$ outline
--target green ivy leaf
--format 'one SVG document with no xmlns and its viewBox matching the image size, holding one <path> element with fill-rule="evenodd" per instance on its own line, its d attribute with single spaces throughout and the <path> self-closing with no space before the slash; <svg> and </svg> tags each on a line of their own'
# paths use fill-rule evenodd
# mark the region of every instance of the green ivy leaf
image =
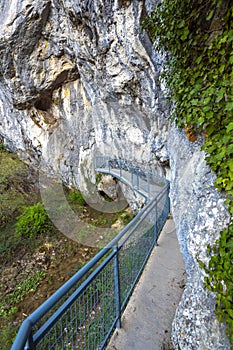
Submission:
<svg viewBox="0 0 233 350">
<path fill-rule="evenodd" d="M 181 38 L 182 41 L 185 41 L 187 38 L 189 34 L 189 30 L 187 26 L 183 31 Z"/>
<path fill-rule="evenodd" d="M 233 110 L 233 102 L 227 102 L 226 105 L 226 110 L 231 111 Z"/>
<path fill-rule="evenodd" d="M 184 19 L 182 20 L 177 24 L 177 28 L 179 28 L 179 29 L 184 27 L 185 25 L 185 20 Z"/>
<path fill-rule="evenodd" d="M 233 132 L 233 122 L 231 122 L 227 125 L 226 129 L 229 134 L 232 130 Z"/>
<path fill-rule="evenodd" d="M 213 17 L 214 11 L 215 10 L 211 10 L 207 16 L 206 19 L 208 21 Z"/>
</svg>

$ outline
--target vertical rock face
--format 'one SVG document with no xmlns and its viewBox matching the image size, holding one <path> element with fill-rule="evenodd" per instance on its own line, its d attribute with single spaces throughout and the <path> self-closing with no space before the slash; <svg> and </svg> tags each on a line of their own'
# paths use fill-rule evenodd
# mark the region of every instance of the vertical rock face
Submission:
<svg viewBox="0 0 233 350">
<path fill-rule="evenodd" d="M 206 244 L 214 242 L 219 232 L 227 223 L 228 217 L 223 198 L 213 188 L 214 176 L 206 166 L 199 142 L 190 144 L 183 134 L 167 123 L 169 111 L 158 80 L 159 75 L 157 57 L 145 33 L 140 29 L 140 21 L 143 13 L 152 9 L 157 0 L 84 0 L 80 1 L 68 0 L 2 0 L 0 4 L 0 134 L 9 148 L 19 153 L 22 158 L 36 167 L 41 167 L 49 173 L 56 174 L 66 182 L 77 186 L 84 191 L 88 191 L 88 182 L 96 182 L 92 162 L 94 156 L 100 154 L 123 158 L 150 167 L 171 179 L 171 194 L 173 213 L 182 250 L 187 266 L 188 280 L 181 303 L 176 315 L 173 338 L 175 347 L 187 350 L 194 349 L 225 350 L 230 348 L 224 333 L 223 326 L 218 323 L 213 313 L 214 307 L 214 295 L 206 292 L 203 286 L 203 273 L 199 268 L 197 259 L 205 260 Z"/>
<path fill-rule="evenodd" d="M 218 193 L 214 186 L 215 176 L 206 165 L 204 152 L 200 152 L 201 140 L 194 143 L 190 143 L 184 134 L 176 129 L 171 129 L 169 136 L 169 156 L 172 174 L 171 177 L 171 193 L 172 209 L 178 237 L 186 265 L 187 277 L 187 281 L 182 298 L 173 323 L 173 341 L 177 348 L 188 350 L 202 349 L 213 349 L 220 350 L 231 349 L 225 334 L 224 326 L 219 324 L 214 314 L 215 306 L 215 297 L 213 293 L 207 291 L 204 287 L 204 271 L 200 269 L 198 260 L 208 263 L 206 255 L 207 245 L 215 242 L 219 235 L 219 232 L 227 226 L 230 218 L 226 207 L 224 204 L 224 197 Z"/>
<path fill-rule="evenodd" d="M 10 148 L 18 150 L 24 158 L 42 163 L 45 168 L 58 172 L 67 182 L 73 183 L 72 173 L 80 183 L 80 167 L 83 169 L 90 164 L 95 153 L 109 154 L 143 162 L 154 161 L 158 156 L 166 162 L 165 141 L 164 133 L 159 135 L 159 130 L 166 130 L 166 126 L 161 116 L 164 112 L 164 99 L 158 84 L 156 70 L 142 43 L 143 39 L 140 23 L 143 5 L 143 1 L 47 1 L 19 1 L 10 2 L 5 1 L 1 4 L 3 17 L 2 21 L 0 46 L 1 58 L 0 79 L 1 89 L 1 120 L 0 131 Z"/>
</svg>

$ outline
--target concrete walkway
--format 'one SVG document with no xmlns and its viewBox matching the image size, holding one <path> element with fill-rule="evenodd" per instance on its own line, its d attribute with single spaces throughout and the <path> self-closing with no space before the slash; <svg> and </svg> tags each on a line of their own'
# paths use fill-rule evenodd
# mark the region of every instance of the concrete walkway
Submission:
<svg viewBox="0 0 233 350">
<path fill-rule="evenodd" d="M 133 293 L 122 317 L 122 328 L 115 331 L 106 350 L 164 350 L 173 349 L 170 345 L 170 340 L 172 323 L 175 313 L 175 311 L 181 297 L 185 280 L 185 266 L 179 248 L 173 220 L 169 219 L 166 223 L 158 241 L 158 246 L 154 248 L 146 267 Z"/>
</svg>

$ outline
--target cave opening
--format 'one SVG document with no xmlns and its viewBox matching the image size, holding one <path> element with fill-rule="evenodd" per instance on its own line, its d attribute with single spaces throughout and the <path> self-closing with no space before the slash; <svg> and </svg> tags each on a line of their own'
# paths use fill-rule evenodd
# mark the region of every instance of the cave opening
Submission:
<svg viewBox="0 0 233 350">
<path fill-rule="evenodd" d="M 35 103 L 34 106 L 39 110 L 44 111 L 48 111 L 50 108 L 52 103 L 52 99 L 51 96 L 42 96 L 44 97 L 40 97 Z"/>
</svg>

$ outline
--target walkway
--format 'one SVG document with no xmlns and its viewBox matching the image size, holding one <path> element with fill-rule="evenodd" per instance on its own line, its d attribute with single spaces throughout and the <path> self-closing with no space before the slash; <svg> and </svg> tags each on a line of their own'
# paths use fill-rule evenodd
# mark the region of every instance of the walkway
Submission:
<svg viewBox="0 0 233 350">
<path fill-rule="evenodd" d="M 116 330 L 106 350 L 168 350 L 170 341 L 172 322 L 178 304 L 182 293 L 185 280 L 185 266 L 179 248 L 173 220 L 168 219 L 160 235 L 158 242 L 158 246 L 155 247 L 151 255 L 140 279 L 127 306 L 122 318 L 122 328 Z"/>
<path fill-rule="evenodd" d="M 95 158 L 95 171 L 100 173 L 109 174 L 117 178 L 124 183 L 147 199 L 149 198 L 151 199 L 155 197 L 163 188 L 167 183 L 166 179 L 162 178 L 157 175 L 153 174 L 149 171 L 144 170 L 137 168 L 126 166 L 124 161 L 117 159 L 112 159 L 107 156 L 100 156 Z"/>
<path fill-rule="evenodd" d="M 180 286 L 184 284 L 184 265 L 180 254 L 175 232 L 174 224 L 171 219 L 167 221 L 159 239 L 158 246 L 154 248 L 159 234 L 170 212 L 169 191 L 169 182 L 145 170 L 127 165 L 125 161 L 103 157 L 97 157 L 95 163 L 95 170 L 112 174 L 146 197 L 147 203 L 132 220 L 106 247 L 101 250 L 84 266 L 29 316 L 23 321 L 11 350 L 23 350 L 27 342 L 30 350 L 37 348 L 57 348 L 104 349 L 111 333 L 117 323 L 122 319 L 122 329 L 115 331 L 107 350 L 165 350 L 164 344 L 169 341 L 172 321 L 182 290 Z M 152 250 L 153 252 L 130 300 L 130 296 Z M 128 304 L 122 318 L 120 312 Z"/>
<path fill-rule="evenodd" d="M 140 176 L 136 177 L 131 175 L 133 174 L 127 171 L 115 168 L 111 168 L 110 171 L 107 169 L 96 169 L 97 172 L 106 173 L 104 174 L 109 174 L 119 179 L 124 183 L 143 196 L 147 198 L 149 194 L 150 199 L 151 198 L 152 198 L 161 191 L 162 188 L 164 187 L 165 183 L 161 181 L 160 183 L 152 182 L 151 178 L 149 183 L 147 180 L 143 180 Z"/>
</svg>

